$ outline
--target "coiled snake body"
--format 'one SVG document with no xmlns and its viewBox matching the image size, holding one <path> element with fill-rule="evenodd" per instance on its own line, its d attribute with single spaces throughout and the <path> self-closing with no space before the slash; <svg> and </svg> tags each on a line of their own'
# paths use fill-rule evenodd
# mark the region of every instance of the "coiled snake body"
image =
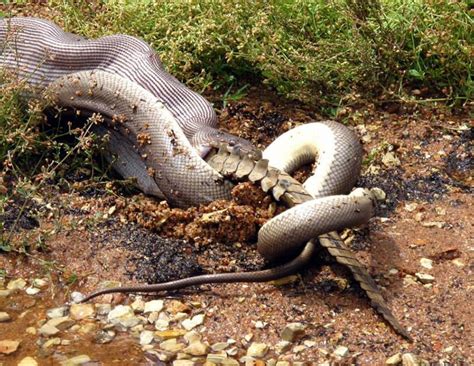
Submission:
<svg viewBox="0 0 474 366">
<path fill-rule="evenodd" d="M 248 142 L 215 129 L 216 117 L 211 105 L 204 98 L 190 90 L 165 71 L 158 57 L 146 43 L 133 37 L 118 35 L 89 40 L 64 32 L 52 23 L 34 18 L 0 19 L 0 40 L 2 44 L 1 66 L 13 69 L 35 87 L 46 88 L 46 95 L 54 100 L 59 106 L 100 113 L 105 117 L 111 138 L 109 149 L 119 158 L 114 167 L 123 175 L 136 177 L 140 188 L 146 193 L 164 196 L 171 204 L 183 207 L 230 197 L 231 184 L 226 177 L 244 178 L 260 184 L 264 190 L 293 207 L 266 223 L 259 232 L 259 252 L 270 260 L 285 257 L 290 250 L 301 252 L 295 259 L 280 267 L 258 272 L 209 275 L 194 277 L 163 284 L 110 289 L 97 292 L 86 299 L 108 292 L 153 292 L 212 282 L 265 281 L 292 273 L 308 262 L 317 243 L 315 237 L 339 262 L 348 266 L 371 300 L 372 304 L 400 334 L 409 337 L 386 306 L 375 283 L 334 231 L 366 222 L 372 215 L 374 200 L 367 190 L 358 189 L 348 195 L 358 176 L 362 154 L 360 145 L 355 135 L 342 125 L 329 121 L 304 125 L 283 135 L 264 151 L 264 159 L 260 159 Z M 318 165 L 312 177 L 302 186 L 286 173 L 314 159 L 318 154 Z M 213 147 L 218 148 L 217 153 L 202 160 Z"/>
</svg>

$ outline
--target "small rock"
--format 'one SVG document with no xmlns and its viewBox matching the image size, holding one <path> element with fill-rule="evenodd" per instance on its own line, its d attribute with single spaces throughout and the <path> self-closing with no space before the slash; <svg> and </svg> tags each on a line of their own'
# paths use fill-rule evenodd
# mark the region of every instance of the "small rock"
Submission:
<svg viewBox="0 0 474 366">
<path fill-rule="evenodd" d="M 149 330 L 145 330 L 140 333 L 140 341 L 139 339 L 140 345 L 146 345 L 150 344 L 153 341 L 154 337 L 154 332 Z"/>
<path fill-rule="evenodd" d="M 310 348 L 316 346 L 317 342 L 309 340 L 305 340 L 303 343 L 306 347 Z"/>
<path fill-rule="evenodd" d="M 48 280 L 46 279 L 36 278 L 32 281 L 32 285 L 33 287 L 42 288 L 46 287 L 48 284 Z"/>
<path fill-rule="evenodd" d="M 75 321 L 70 318 L 66 316 L 66 317 L 53 318 L 53 319 L 48 320 L 45 324 L 56 328 L 60 330 L 61 331 L 63 331 L 71 327 L 75 324 Z"/>
<path fill-rule="evenodd" d="M 46 311 L 46 316 L 50 319 L 64 317 L 67 313 L 68 308 L 64 306 L 62 307 L 60 307 L 49 309 Z"/>
<path fill-rule="evenodd" d="M 185 347 L 185 345 L 181 343 L 178 343 L 176 339 L 175 338 L 171 338 L 173 339 L 170 339 L 160 343 L 159 346 L 162 350 L 174 353 L 176 353 L 184 349 Z"/>
<path fill-rule="evenodd" d="M 20 278 L 13 280 L 8 283 L 7 288 L 9 290 L 21 290 L 25 288 L 26 286 L 26 282 L 24 279 Z"/>
<path fill-rule="evenodd" d="M 185 341 L 189 344 L 195 342 L 200 341 L 202 338 L 201 334 L 195 331 L 188 331 L 184 336 Z"/>
<path fill-rule="evenodd" d="M 197 364 L 197 363 L 191 360 L 181 359 L 183 360 L 177 360 L 173 361 L 173 366 L 196 366 Z"/>
<path fill-rule="evenodd" d="M 429 284 L 435 281 L 435 278 L 431 275 L 423 273 L 418 272 L 416 273 L 415 274 L 416 278 L 422 283 L 425 284 Z"/>
<path fill-rule="evenodd" d="M 442 229 L 446 224 L 445 222 L 439 221 L 427 221 L 425 222 L 421 222 L 422 226 L 427 227 L 436 227 L 440 229 Z"/>
<path fill-rule="evenodd" d="M 343 346 L 338 346 L 333 353 L 333 355 L 340 357 L 346 357 L 349 353 L 349 349 L 347 347 Z"/>
<path fill-rule="evenodd" d="M 29 327 L 25 329 L 25 332 L 28 334 L 32 335 L 36 335 L 37 333 L 36 328 L 32 327 Z"/>
<path fill-rule="evenodd" d="M 170 329 L 168 330 L 158 331 L 154 332 L 155 337 L 159 340 L 165 340 L 175 338 L 177 338 L 186 334 L 186 331 L 182 329 Z"/>
<path fill-rule="evenodd" d="M 51 336 L 55 335 L 61 331 L 57 328 L 47 323 L 45 324 L 39 328 L 39 333 L 44 336 Z"/>
<path fill-rule="evenodd" d="M 401 363 L 402 361 L 402 357 L 400 353 L 397 353 L 387 359 L 385 362 L 386 365 L 397 365 Z"/>
<path fill-rule="evenodd" d="M 226 352 L 229 356 L 233 356 L 237 355 L 238 351 L 239 351 L 237 347 L 231 347 L 231 348 L 226 351 Z"/>
<path fill-rule="evenodd" d="M 445 348 L 442 350 L 442 352 L 447 353 L 452 353 L 454 350 L 454 346 L 450 346 Z"/>
<path fill-rule="evenodd" d="M 291 348 L 292 343 L 288 341 L 282 340 L 283 341 L 279 341 L 275 346 L 275 351 L 280 354 L 281 354 L 285 352 Z"/>
<path fill-rule="evenodd" d="M 373 187 L 375 188 L 371 188 L 370 191 L 376 199 L 377 201 L 381 201 L 382 202 L 386 200 L 386 193 L 381 189 L 377 187 Z"/>
<path fill-rule="evenodd" d="M 187 347 L 183 349 L 183 352 L 187 353 L 194 356 L 202 356 L 206 354 L 208 350 L 208 346 L 200 341 L 197 341 L 192 343 Z"/>
<path fill-rule="evenodd" d="M 94 306 L 96 310 L 97 315 L 101 315 L 103 316 L 108 315 L 108 314 L 111 310 L 111 304 L 105 304 L 96 303 Z"/>
<path fill-rule="evenodd" d="M 218 342 L 212 345 L 211 344 L 211 349 L 216 352 L 222 351 L 226 349 L 229 345 L 228 343 L 224 342 Z"/>
<path fill-rule="evenodd" d="M 399 271 L 395 268 L 391 268 L 388 272 L 389 275 L 394 275 L 398 274 Z"/>
<path fill-rule="evenodd" d="M 415 277 L 414 277 L 410 275 L 406 275 L 403 279 L 403 282 L 404 286 L 412 285 L 416 285 L 417 283 Z"/>
<path fill-rule="evenodd" d="M 173 300 L 169 302 L 170 303 L 166 306 L 166 310 L 170 313 L 172 314 L 183 313 L 189 312 L 191 310 L 189 306 L 177 300 Z"/>
<path fill-rule="evenodd" d="M 412 353 L 406 353 L 402 355 L 402 365 L 405 366 L 420 366 L 420 362 L 419 357 Z"/>
<path fill-rule="evenodd" d="M 199 314 L 190 319 L 186 319 L 182 322 L 182 326 L 187 330 L 191 330 L 197 326 L 203 324 L 205 315 L 203 314 Z"/>
<path fill-rule="evenodd" d="M 387 167 L 395 167 L 400 165 L 400 161 L 395 155 L 393 152 L 388 152 L 382 156 L 382 163 Z"/>
<path fill-rule="evenodd" d="M 76 320 L 80 320 L 88 318 L 92 318 L 95 314 L 95 309 L 93 304 L 72 304 L 70 308 L 70 315 L 72 319 Z"/>
<path fill-rule="evenodd" d="M 279 279 L 273 280 L 268 282 L 268 284 L 275 286 L 281 286 L 296 282 L 297 281 L 299 280 L 299 276 L 295 275 L 291 275 L 289 276 L 283 277 Z"/>
<path fill-rule="evenodd" d="M 72 366 L 81 365 L 90 362 L 91 360 L 89 356 L 82 354 L 84 355 L 79 355 L 68 359 L 64 361 L 60 362 L 61 366 Z"/>
<path fill-rule="evenodd" d="M 144 309 L 144 313 L 159 312 L 163 309 L 164 305 L 164 301 L 162 300 L 153 300 L 145 303 Z"/>
<path fill-rule="evenodd" d="M 28 357 L 23 358 L 18 364 L 17 366 L 37 366 L 38 364 L 36 360 L 32 357 L 28 356 Z"/>
<path fill-rule="evenodd" d="M 132 309 L 136 312 L 144 312 L 145 308 L 145 301 L 141 298 L 143 297 L 137 296 L 134 301 L 131 305 Z"/>
<path fill-rule="evenodd" d="M 291 366 L 290 362 L 286 361 L 278 361 L 276 364 L 276 366 Z"/>
<path fill-rule="evenodd" d="M 49 348 L 53 346 L 56 346 L 61 344 L 61 339 L 57 337 L 49 339 L 44 343 L 43 342 L 42 348 L 45 349 Z"/>
<path fill-rule="evenodd" d="M 93 332 L 97 329 L 97 325 L 94 323 L 88 323 L 81 325 L 81 326 L 78 330 L 79 333 L 85 335 L 85 334 L 89 334 Z"/>
<path fill-rule="evenodd" d="M 7 340 L 0 340 L 0 353 L 5 354 L 10 354 L 16 351 L 17 350 L 20 343 L 19 341 Z"/>
<path fill-rule="evenodd" d="M 6 322 L 11 320 L 11 318 L 9 314 L 5 312 L 0 312 L 0 322 Z"/>
<path fill-rule="evenodd" d="M 206 360 L 208 361 L 206 362 L 211 362 L 214 364 L 222 364 L 224 360 L 228 359 L 226 354 L 208 354 Z"/>
<path fill-rule="evenodd" d="M 239 366 L 239 362 L 235 359 L 231 358 L 227 358 L 223 360 L 221 364 L 224 366 Z M 270 366 L 268 363 L 267 361 L 267 365 Z"/>
<path fill-rule="evenodd" d="M 306 329 L 306 326 L 301 323 L 290 323 L 286 325 L 281 334 L 281 338 L 286 341 L 293 342 L 296 338 L 298 336 L 303 334 L 305 329 Z"/>
<path fill-rule="evenodd" d="M 12 290 L 5 289 L 1 289 L 0 292 L 0 297 L 6 297 L 10 295 L 12 291 Z"/>
<path fill-rule="evenodd" d="M 305 345 L 298 345 L 294 347 L 293 346 L 292 352 L 295 354 L 297 354 L 303 351 L 307 348 Z"/>
<path fill-rule="evenodd" d="M 266 325 L 267 323 L 260 321 L 256 321 L 255 324 L 255 328 L 259 329 L 263 329 Z"/>
<path fill-rule="evenodd" d="M 268 345 L 264 343 L 261 343 L 253 342 L 250 346 L 247 351 L 247 356 L 261 358 L 265 356 L 265 355 L 268 351 Z"/>
<path fill-rule="evenodd" d="M 74 303 L 78 303 L 84 299 L 85 297 L 85 295 L 79 292 L 75 291 L 73 292 L 72 292 L 70 297 L 72 302 Z"/>
<path fill-rule="evenodd" d="M 420 265 L 425 268 L 428 269 L 432 269 L 433 267 L 433 261 L 427 258 L 421 258 L 420 261 Z"/>
<path fill-rule="evenodd" d="M 34 295 L 39 293 L 40 291 L 41 293 L 41 289 L 34 287 L 28 287 L 25 292 L 26 292 L 26 294 L 30 295 Z"/>
<path fill-rule="evenodd" d="M 415 202 L 411 202 L 413 203 L 409 203 L 405 204 L 404 208 L 406 211 L 411 212 L 415 211 L 418 206 L 419 205 Z"/>
<path fill-rule="evenodd" d="M 457 258 L 453 260 L 452 259 L 452 263 L 458 267 L 462 268 L 463 266 L 464 268 L 465 264 L 461 259 Z"/>
<path fill-rule="evenodd" d="M 97 332 L 95 338 L 95 342 L 99 344 L 105 344 L 110 342 L 115 338 L 116 334 L 114 331 L 108 330 L 109 331 L 103 330 L 101 330 Z"/>
<path fill-rule="evenodd" d="M 119 327 L 126 328 L 131 328 L 139 324 L 142 321 L 138 317 L 134 315 L 133 309 L 129 306 L 122 305 L 118 305 L 112 310 L 111 310 L 107 316 L 107 320 L 111 323 Z"/>
</svg>

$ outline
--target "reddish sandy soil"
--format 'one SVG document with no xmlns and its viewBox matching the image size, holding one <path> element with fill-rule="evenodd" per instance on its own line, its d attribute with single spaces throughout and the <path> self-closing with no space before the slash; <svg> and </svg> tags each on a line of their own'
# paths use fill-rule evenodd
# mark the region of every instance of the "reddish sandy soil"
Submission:
<svg viewBox="0 0 474 366">
<path fill-rule="evenodd" d="M 362 138 L 367 159 L 358 186 L 383 188 L 387 195 L 387 202 L 379 207 L 377 214 L 366 228 L 354 231 L 351 246 L 382 288 L 384 296 L 396 316 L 414 338 L 413 344 L 398 336 L 371 307 L 366 297 L 345 268 L 335 263 L 324 253 L 319 254 L 312 265 L 292 283 L 280 286 L 268 284 L 241 284 L 209 285 L 172 294 L 187 302 L 197 301 L 206 305 L 204 338 L 212 344 L 230 338 L 240 340 L 248 333 L 253 333 L 253 340 L 273 345 L 280 340 L 280 332 L 288 322 L 302 322 L 308 326 L 302 339 L 316 342 L 314 346 L 294 355 L 289 350 L 284 359 L 309 361 L 315 363 L 331 360 L 330 355 L 339 344 L 348 347 L 351 355 L 339 364 L 382 365 L 388 357 L 398 352 L 412 352 L 431 362 L 446 360 L 454 364 L 469 364 L 474 362 L 472 326 L 473 322 L 472 269 L 473 244 L 472 149 L 472 122 L 464 113 L 454 114 L 440 109 L 402 108 L 392 104 L 389 108 L 364 106 L 344 111 L 336 118 L 355 129 Z M 236 188 L 233 202 L 217 202 L 204 207 L 178 210 L 140 194 L 126 192 L 117 184 L 95 185 L 83 180 L 61 190 L 50 187 L 21 217 L 19 223 L 22 228 L 13 235 L 17 243 L 31 243 L 30 256 L 0 253 L 0 268 L 6 271 L 8 278 L 30 278 L 48 276 L 52 279 L 48 290 L 34 296 L 19 294 L 0 299 L 0 310 L 9 312 L 14 321 L 0 324 L 1 339 L 18 339 L 22 341 L 18 351 L 8 356 L 0 356 L 0 364 L 13 365 L 25 356 L 34 355 L 44 364 L 56 364 L 59 354 L 69 356 L 86 352 L 93 360 L 107 364 L 127 360 L 127 364 L 145 363 L 143 354 L 136 340 L 124 333 L 109 344 L 97 345 L 90 336 L 67 335 L 72 343 L 45 354 L 36 344 L 37 336 L 25 334 L 25 329 L 44 318 L 45 309 L 61 305 L 71 291 L 91 292 L 103 280 L 118 280 L 124 284 L 163 281 L 200 273 L 258 269 L 266 264 L 255 251 L 255 236 L 260 226 L 273 212 L 272 200 L 247 184 Z M 307 108 L 279 100 L 270 94 L 259 97 L 251 95 L 220 112 L 221 127 L 263 146 L 296 123 L 319 118 Z M 8 222 L 18 216 L 18 202 L 11 202 L 4 220 Z M 129 303 L 129 297 L 109 295 L 95 301 Z M 415 278 L 418 271 L 434 276 L 433 284 L 424 285 Z M 34 249 L 40 233 L 46 238 L 43 250 Z M 420 258 L 433 260 L 432 269 L 422 268 Z M 254 327 L 257 320 L 266 323 L 263 329 Z M 386 161 L 392 152 L 399 162 Z M 209 219 L 203 220 L 203 214 L 218 212 Z M 77 278 L 72 285 L 65 280 L 72 275 Z M 277 358 L 272 350 L 264 359 Z"/>
</svg>

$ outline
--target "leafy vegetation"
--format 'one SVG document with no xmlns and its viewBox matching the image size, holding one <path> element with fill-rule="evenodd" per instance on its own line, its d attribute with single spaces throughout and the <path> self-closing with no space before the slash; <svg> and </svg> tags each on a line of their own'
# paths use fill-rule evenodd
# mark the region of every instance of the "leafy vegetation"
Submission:
<svg viewBox="0 0 474 366">
<path fill-rule="evenodd" d="M 259 2 L 245 0 L 211 1 L 126 1 L 114 0 L 94 2 L 62 0 L 50 2 L 61 15 L 55 18 L 70 31 L 93 37 L 116 33 L 125 33 L 141 37 L 151 44 L 161 55 L 170 72 L 197 90 L 204 90 L 210 87 L 224 92 L 234 83 L 262 82 L 269 85 L 285 96 L 320 106 L 349 103 L 355 98 L 369 98 L 383 94 L 396 97 L 416 89 L 416 95 L 461 103 L 472 97 L 474 85 L 472 78 L 473 35 L 472 30 L 474 23 L 469 3 L 464 1 L 376 0 L 303 0 Z"/>
</svg>

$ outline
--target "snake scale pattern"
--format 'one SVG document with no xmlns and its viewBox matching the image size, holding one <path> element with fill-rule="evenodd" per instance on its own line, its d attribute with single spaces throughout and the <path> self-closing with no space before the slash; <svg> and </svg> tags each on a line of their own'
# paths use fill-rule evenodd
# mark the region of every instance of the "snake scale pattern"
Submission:
<svg viewBox="0 0 474 366">
<path fill-rule="evenodd" d="M 143 41 L 130 36 L 116 35 L 90 40 L 66 32 L 50 22 L 34 18 L 0 19 L 1 67 L 11 69 L 62 108 L 67 108 L 75 113 L 99 113 L 104 116 L 106 129 L 110 136 L 109 151 L 119 157 L 114 166 L 124 177 L 135 177 L 143 192 L 166 198 L 174 206 L 185 207 L 230 197 L 231 180 L 250 180 L 291 208 L 268 222 L 259 230 L 258 251 L 270 261 L 285 257 L 290 250 L 299 253 L 293 260 L 279 267 L 256 272 L 204 275 L 161 284 L 108 289 L 96 292 L 83 301 L 108 292 L 156 292 L 205 283 L 267 281 L 293 273 L 308 263 L 319 242 L 338 262 L 347 266 L 368 296 L 373 306 L 400 335 L 410 338 L 385 303 L 376 284 L 359 261 L 339 237 L 336 230 L 366 223 L 373 213 L 374 199 L 369 190 L 357 189 L 349 194 L 359 174 L 362 152 L 356 136 L 342 125 L 329 121 L 304 125 L 284 134 L 263 152 L 263 158 L 249 142 L 215 129 L 217 119 L 212 107 L 202 96 L 190 90 L 166 72 L 156 53 Z M 303 164 L 313 161 L 318 155 L 318 163 L 313 175 L 302 185 L 287 174 Z"/>
</svg>

